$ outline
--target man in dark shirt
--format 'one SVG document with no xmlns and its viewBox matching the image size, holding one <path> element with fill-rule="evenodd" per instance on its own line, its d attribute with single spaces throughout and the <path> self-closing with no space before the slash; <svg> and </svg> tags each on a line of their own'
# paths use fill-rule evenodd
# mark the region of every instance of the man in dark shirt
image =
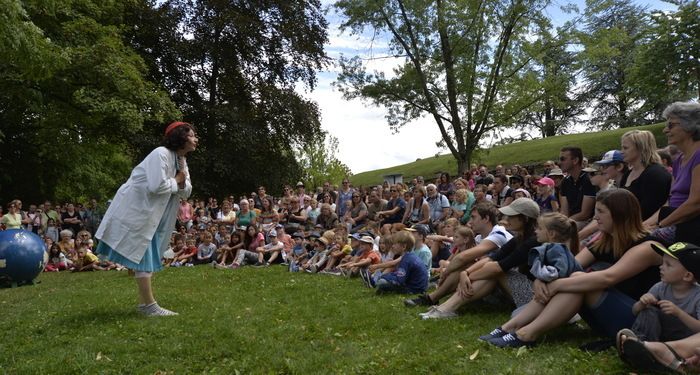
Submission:
<svg viewBox="0 0 700 375">
<path fill-rule="evenodd" d="M 594 188 L 587 173 L 582 170 L 582 163 L 583 157 L 582 150 L 577 147 L 563 147 L 560 152 L 560 168 L 568 174 L 561 183 L 560 192 L 560 212 L 580 224 L 579 227 L 592 218 L 596 193 Z"/>
</svg>

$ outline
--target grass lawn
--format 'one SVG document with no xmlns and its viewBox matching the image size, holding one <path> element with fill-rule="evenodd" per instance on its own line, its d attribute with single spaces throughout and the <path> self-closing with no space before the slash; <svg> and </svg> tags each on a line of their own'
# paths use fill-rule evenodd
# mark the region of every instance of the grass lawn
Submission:
<svg viewBox="0 0 700 375">
<path fill-rule="evenodd" d="M 555 331 L 530 350 L 502 350 L 478 341 L 477 337 L 505 321 L 510 313 L 507 308 L 481 303 L 468 306 L 457 320 L 421 321 L 416 313 L 424 311 L 404 307 L 401 295 L 377 296 L 358 280 L 325 275 L 291 274 L 280 266 L 258 269 L 247 267 L 235 271 L 221 270 L 200 266 L 165 270 L 155 275 L 154 288 L 160 304 L 181 314 L 175 317 L 145 318 L 135 312 L 135 282 L 123 272 L 61 273 L 41 274 L 38 285 L 0 290 L 0 325 L 3 329 L 0 344 L 0 373 L 17 374 L 93 374 L 97 373 L 162 374 L 202 373 L 223 374 L 271 373 L 280 374 L 334 373 L 547 374 L 607 374 L 628 372 L 613 349 L 603 353 L 589 354 L 576 349 L 579 344 L 596 339 L 580 325 L 572 325 Z"/>
<path fill-rule="evenodd" d="M 591 161 L 598 160 L 603 153 L 612 149 L 620 149 L 620 137 L 626 132 L 633 129 L 648 130 L 655 134 L 658 147 L 664 147 L 668 143 L 662 131 L 665 124 L 656 124 L 605 131 L 580 133 L 544 138 L 498 146 L 485 150 L 478 150 L 473 154 L 472 163 L 484 163 L 492 169 L 499 163 L 507 167 L 515 164 L 540 166 L 543 162 L 549 159 L 554 160 L 559 157 L 559 150 L 565 146 L 579 146 Z M 356 174 L 350 177 L 354 186 L 369 185 L 375 185 L 383 182 L 383 176 L 389 174 L 402 174 L 405 182 L 416 176 L 421 175 L 427 178 L 437 177 L 441 172 L 448 172 L 453 177 L 457 170 L 457 162 L 450 153 L 435 157 L 430 157 L 405 164 Z"/>
</svg>

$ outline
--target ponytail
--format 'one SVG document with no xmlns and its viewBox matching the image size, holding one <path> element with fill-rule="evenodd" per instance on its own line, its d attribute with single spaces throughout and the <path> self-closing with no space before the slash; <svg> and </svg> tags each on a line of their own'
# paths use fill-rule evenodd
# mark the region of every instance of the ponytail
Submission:
<svg viewBox="0 0 700 375">
<path fill-rule="evenodd" d="M 580 245 L 579 243 L 578 228 L 576 222 L 573 220 L 569 219 L 569 247 L 571 251 L 574 255 L 578 254 Z"/>
</svg>

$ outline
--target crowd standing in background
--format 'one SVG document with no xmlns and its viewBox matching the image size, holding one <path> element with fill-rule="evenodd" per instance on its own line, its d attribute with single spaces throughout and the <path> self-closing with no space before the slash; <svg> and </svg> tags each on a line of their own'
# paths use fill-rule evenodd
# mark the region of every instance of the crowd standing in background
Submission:
<svg viewBox="0 0 700 375">
<path fill-rule="evenodd" d="M 445 172 L 431 180 L 419 175 L 408 182 L 355 188 L 346 177 L 337 187 L 326 181 L 321 187 L 308 187 L 302 182 L 284 188 L 280 198 L 269 195 L 264 185 L 248 195 L 179 200 L 177 223 L 162 261 L 163 267 L 187 267 L 203 264 L 229 271 L 245 266 L 262 267 L 280 263 L 292 271 L 358 278 L 378 293 L 407 293 L 406 307 L 428 309 L 419 313 L 421 319 L 455 318 L 461 305 L 487 297 L 501 301 L 503 308 L 513 310 L 512 319 L 479 338 L 499 347 L 534 346 L 543 333 L 580 318 L 617 348 L 622 358 L 632 365 L 678 370 L 696 363 L 700 328 L 700 301 L 697 282 L 700 254 L 700 104 L 675 102 L 664 111 L 668 148 L 659 150 L 652 132 L 633 130 L 621 136 L 620 149 L 589 157 L 596 162 L 589 164 L 584 151 L 576 147 L 563 147 L 558 156 L 537 166 L 475 165 L 454 179 Z M 49 258 L 46 271 L 82 271 L 124 269 L 123 265 L 94 254 L 94 236 L 107 208 L 94 199 L 84 204 L 74 202 L 55 205 L 48 201 L 23 207 L 22 201 L 12 200 L 0 215 L 3 228 L 23 228 L 44 237 Z"/>
</svg>

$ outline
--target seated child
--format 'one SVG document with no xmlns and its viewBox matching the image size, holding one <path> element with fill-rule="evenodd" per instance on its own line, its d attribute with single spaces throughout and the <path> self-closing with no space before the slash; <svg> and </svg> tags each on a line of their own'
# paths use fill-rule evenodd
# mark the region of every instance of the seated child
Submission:
<svg viewBox="0 0 700 375">
<path fill-rule="evenodd" d="M 340 268 L 344 275 L 350 277 L 359 275 L 360 271 L 368 272 L 368 267 L 373 264 L 378 264 L 381 260 L 379 253 L 373 250 L 374 240 L 369 236 L 364 236 L 359 239 L 359 249 L 356 256 L 349 262 L 342 264 Z"/>
<path fill-rule="evenodd" d="M 700 287 L 697 283 L 697 275 L 700 275 L 700 247 L 691 244 L 679 242 L 674 244 L 667 248 L 651 244 L 658 253 L 663 254 L 663 262 L 660 267 L 661 281 L 656 284 L 634 304 L 633 311 L 637 316 L 631 330 L 640 340 L 649 341 L 673 341 L 682 339 L 694 334 L 700 332 Z"/>
<path fill-rule="evenodd" d="M 359 240 L 362 237 L 356 233 L 349 236 L 351 239 L 349 244 L 344 230 L 336 230 L 335 240 L 326 265 L 325 270 L 329 273 L 337 275 L 341 272 L 338 266 L 349 261 L 354 248 L 356 250 L 358 245 L 352 246 L 353 239 Z"/>
<path fill-rule="evenodd" d="M 184 249 L 176 256 L 171 264 L 171 266 L 177 267 L 182 266 L 193 266 L 193 260 L 197 253 L 197 249 L 195 239 L 192 237 L 187 237 L 186 241 L 186 245 Z"/>
<path fill-rule="evenodd" d="M 331 252 L 334 248 L 335 244 L 335 232 L 330 230 L 325 231 L 321 237 L 324 240 L 320 241 L 325 244 L 325 249 L 319 251 L 308 261 L 302 266 L 307 272 L 315 273 L 319 271 L 324 266 L 327 259 Z"/>
<path fill-rule="evenodd" d="M 256 251 L 258 255 L 258 261 L 256 265 L 268 265 L 274 262 L 280 254 L 284 249 L 284 244 L 280 241 L 278 239 L 276 230 L 271 230 L 268 232 L 268 236 L 270 243 L 257 247 Z M 264 259 L 267 258 L 267 261 Z"/>
<path fill-rule="evenodd" d="M 242 249 L 244 245 L 244 241 L 240 232 L 236 231 L 229 235 L 224 236 L 227 241 L 220 247 L 220 251 L 218 267 L 230 267 L 226 263 L 229 258 L 233 261 L 238 250 Z"/>
<path fill-rule="evenodd" d="M 216 251 L 217 247 L 213 242 L 213 235 L 209 232 L 204 232 L 201 238 L 201 242 L 198 247 L 196 256 L 194 260 L 193 259 L 194 264 L 215 264 L 216 260 Z"/>
<path fill-rule="evenodd" d="M 440 260 L 437 268 L 433 268 L 432 271 L 436 274 L 440 274 L 449 264 L 453 257 L 463 251 L 472 247 L 476 246 L 474 232 L 469 228 L 464 226 L 460 226 L 456 231 L 453 238 L 452 244 L 450 251 L 450 256 L 445 260 Z"/>
<path fill-rule="evenodd" d="M 71 268 L 72 264 L 61 251 L 57 243 L 52 243 L 50 248 L 48 252 L 48 260 L 45 266 L 44 272 L 57 272 Z"/>
<path fill-rule="evenodd" d="M 116 269 L 117 266 L 113 263 L 106 261 L 101 263 L 96 255 L 89 251 L 87 243 L 83 242 L 78 248 L 76 253 L 76 257 L 73 263 L 72 272 L 78 272 L 98 270 L 101 271 Z"/>
<path fill-rule="evenodd" d="M 172 254 L 171 257 L 167 256 L 168 250 L 163 255 L 163 265 L 166 267 L 170 267 L 177 257 L 183 253 L 186 249 L 182 234 L 176 233 L 173 236 L 173 244 L 169 250 Z"/>
<path fill-rule="evenodd" d="M 377 287 L 377 294 L 392 292 L 417 294 L 426 292 L 428 281 L 428 271 L 423 261 L 412 251 L 415 245 L 415 240 L 414 236 L 406 231 L 402 231 L 392 235 L 392 252 L 401 257 L 400 261 L 396 267 L 395 271 L 389 272 L 382 275 L 375 285 L 373 280 L 367 269 L 361 273 L 363 280 L 368 287 Z"/>
<path fill-rule="evenodd" d="M 305 245 L 304 232 L 296 232 L 291 236 L 294 241 L 294 245 L 288 259 L 289 267 L 289 272 L 295 272 L 294 269 L 298 269 L 299 263 L 305 259 L 308 255 Z"/>
</svg>

